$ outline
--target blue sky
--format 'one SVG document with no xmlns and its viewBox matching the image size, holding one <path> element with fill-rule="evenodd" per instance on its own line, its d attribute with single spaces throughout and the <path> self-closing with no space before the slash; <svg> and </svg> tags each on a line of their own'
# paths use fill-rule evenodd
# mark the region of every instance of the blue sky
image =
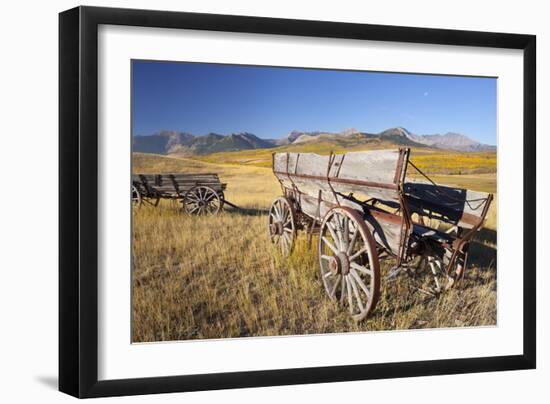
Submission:
<svg viewBox="0 0 550 404">
<path fill-rule="evenodd" d="M 309 131 L 321 130 L 337 132 L 350 127 L 373 134 L 392 127 L 402 126 L 417 134 L 457 132 L 487 144 L 496 144 L 496 79 L 467 77 L 305 69 L 146 61 L 132 61 L 133 135 L 149 135 L 160 130 L 176 130 L 200 135 L 212 132 L 227 134 L 235 132 L 251 132 L 262 138 L 277 138 L 285 136 L 292 130 Z"/>
</svg>

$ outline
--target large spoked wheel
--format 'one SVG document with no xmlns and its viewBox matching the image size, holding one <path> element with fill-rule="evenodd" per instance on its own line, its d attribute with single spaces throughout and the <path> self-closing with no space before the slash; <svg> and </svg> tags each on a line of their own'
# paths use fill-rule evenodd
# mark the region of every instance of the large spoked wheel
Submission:
<svg viewBox="0 0 550 404">
<path fill-rule="evenodd" d="M 216 191 L 208 186 L 200 185 L 192 188 L 184 194 L 183 203 L 183 209 L 189 214 L 203 216 L 217 214 L 221 208 L 222 204 L 222 200 Z"/>
<path fill-rule="evenodd" d="M 134 185 L 132 185 L 132 190 L 131 194 L 132 200 L 132 205 L 134 208 L 138 208 L 141 206 L 142 202 L 141 194 L 139 192 L 136 186 Z"/>
<path fill-rule="evenodd" d="M 321 277 L 327 293 L 331 299 L 339 301 L 342 305 L 347 307 L 353 319 L 357 321 L 363 320 L 375 307 L 379 296 L 380 280 L 380 272 L 379 261 L 375 241 L 363 219 L 356 211 L 345 207 L 335 207 L 328 212 L 322 222 L 318 244 Z"/>
<path fill-rule="evenodd" d="M 270 241 L 280 249 L 283 256 L 288 256 L 292 251 L 296 237 L 296 216 L 294 208 L 291 202 L 285 197 L 278 197 L 273 202 L 269 211 L 268 229 Z"/>
</svg>

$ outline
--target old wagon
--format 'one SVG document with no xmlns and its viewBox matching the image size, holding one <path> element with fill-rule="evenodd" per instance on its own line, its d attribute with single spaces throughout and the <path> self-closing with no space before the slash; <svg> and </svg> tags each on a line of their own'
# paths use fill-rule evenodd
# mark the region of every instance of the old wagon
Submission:
<svg viewBox="0 0 550 404">
<path fill-rule="evenodd" d="M 318 233 L 318 255 L 321 278 L 328 296 L 346 306 L 354 319 L 363 320 L 375 307 L 379 296 L 381 282 L 380 259 L 393 259 L 393 264 L 386 277 L 390 278 L 399 273 L 426 268 L 435 282 L 430 289 L 436 294 L 452 286 L 464 276 L 470 243 L 478 230 L 482 227 L 493 197 L 491 194 L 435 184 L 409 160 L 410 148 L 395 150 L 370 151 L 324 156 L 308 153 L 277 153 L 273 155 L 273 171 L 281 185 L 283 195 L 275 199 L 270 208 L 268 224 L 269 237 L 285 256 L 291 253 L 299 230 L 305 230 L 310 244 L 314 233 Z M 418 171 L 420 179 L 406 179 L 409 166 Z"/>
<path fill-rule="evenodd" d="M 194 215 L 208 215 L 218 213 L 225 203 L 230 203 L 225 200 L 224 193 L 227 184 L 221 182 L 217 174 L 213 173 L 198 174 L 180 173 L 166 173 L 162 174 L 136 174 L 132 176 L 132 201 L 135 207 L 138 207 L 145 203 L 157 207 L 161 199 L 168 199 L 181 202 L 183 209 L 188 213 Z"/>
</svg>

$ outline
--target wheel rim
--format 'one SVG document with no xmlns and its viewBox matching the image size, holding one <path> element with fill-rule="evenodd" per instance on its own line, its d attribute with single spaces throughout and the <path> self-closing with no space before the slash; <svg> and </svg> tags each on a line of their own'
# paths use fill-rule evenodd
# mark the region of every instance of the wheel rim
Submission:
<svg viewBox="0 0 550 404">
<path fill-rule="evenodd" d="M 218 213 L 221 207 L 221 202 L 218 193 L 213 189 L 207 186 L 196 186 L 188 191 L 184 196 L 183 203 L 184 210 L 189 214 L 201 216 L 212 215 Z"/>
<path fill-rule="evenodd" d="M 378 300 L 380 276 L 379 262 L 373 238 L 366 224 L 359 214 L 352 209 L 337 207 L 329 211 L 325 217 L 321 226 L 319 241 L 319 256 L 321 277 L 327 293 L 331 299 L 336 300 L 343 306 L 347 308 L 353 318 L 358 321 L 364 319 L 374 308 Z"/>
<path fill-rule="evenodd" d="M 270 241 L 279 248 L 283 256 L 288 256 L 292 251 L 296 235 L 295 216 L 294 210 L 291 203 L 284 197 L 278 197 L 272 204 L 269 213 L 268 228 Z"/>
<path fill-rule="evenodd" d="M 132 203 L 134 207 L 139 207 L 141 204 L 141 196 L 137 188 L 133 184 L 132 189 Z"/>
</svg>

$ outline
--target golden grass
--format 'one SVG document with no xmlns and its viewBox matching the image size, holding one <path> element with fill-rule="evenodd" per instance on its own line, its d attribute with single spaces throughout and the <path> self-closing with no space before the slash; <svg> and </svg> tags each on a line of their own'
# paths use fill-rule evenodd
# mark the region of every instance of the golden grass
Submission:
<svg viewBox="0 0 550 404">
<path fill-rule="evenodd" d="M 249 166 L 215 165 L 191 160 L 136 154 L 134 160 L 134 172 L 218 172 L 222 180 L 228 183 L 227 198 L 247 209 L 239 211 L 229 209 L 214 217 L 192 217 L 182 214 L 176 205 L 164 200 L 158 208 L 144 207 L 133 213 L 133 323 L 132 334 L 134 342 L 255 336 L 296 335 L 301 334 L 490 325 L 496 324 L 496 208 L 491 211 L 488 228 L 483 230 L 472 247 L 471 264 L 464 281 L 459 287 L 437 297 L 419 292 L 413 285 L 424 287 L 431 281 L 428 274 L 404 275 L 389 283 L 382 280 L 381 297 L 375 310 L 365 322 L 356 323 L 335 303 L 328 299 L 321 282 L 315 248 L 309 250 L 302 234 L 292 255 L 284 260 L 270 245 L 267 235 L 265 210 L 280 191 L 270 169 Z M 390 265 L 383 265 L 383 274 L 387 273 Z"/>
</svg>

